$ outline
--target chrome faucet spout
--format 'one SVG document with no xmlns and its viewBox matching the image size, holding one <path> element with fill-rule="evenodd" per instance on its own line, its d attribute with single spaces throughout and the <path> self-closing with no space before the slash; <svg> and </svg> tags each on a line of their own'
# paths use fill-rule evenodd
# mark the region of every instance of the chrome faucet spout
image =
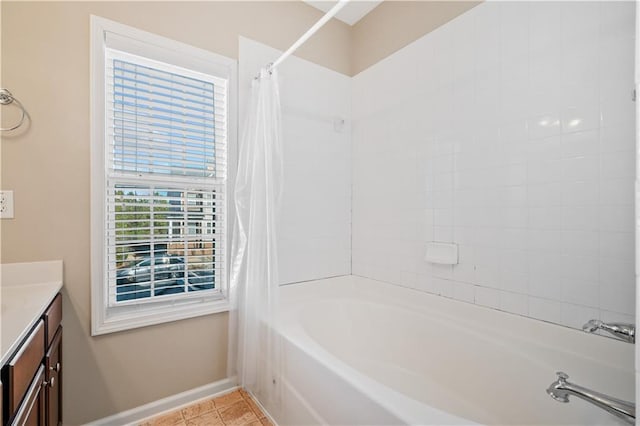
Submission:
<svg viewBox="0 0 640 426">
<path fill-rule="evenodd" d="M 566 381 L 570 377 L 562 372 L 557 372 L 557 380 L 550 385 L 546 392 L 557 401 L 564 403 L 570 402 L 569 397 L 571 395 L 578 397 L 599 407 L 631 424 L 635 424 L 635 403 L 629 402 L 600 393 Z"/>
<path fill-rule="evenodd" d="M 602 330 L 617 338 L 630 343 L 635 343 L 635 326 L 631 324 L 619 323 L 606 323 L 600 320 L 592 319 L 583 325 L 583 330 L 587 332 L 592 333 L 598 330 Z"/>
</svg>

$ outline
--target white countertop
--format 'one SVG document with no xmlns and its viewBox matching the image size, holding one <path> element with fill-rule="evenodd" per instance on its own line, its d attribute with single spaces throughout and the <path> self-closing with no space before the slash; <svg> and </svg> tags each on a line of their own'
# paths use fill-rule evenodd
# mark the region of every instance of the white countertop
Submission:
<svg viewBox="0 0 640 426">
<path fill-rule="evenodd" d="M 56 261 L 3 264 L 0 266 L 0 366 L 6 363 L 41 316 L 63 285 L 63 268 L 62 261 Z"/>
</svg>

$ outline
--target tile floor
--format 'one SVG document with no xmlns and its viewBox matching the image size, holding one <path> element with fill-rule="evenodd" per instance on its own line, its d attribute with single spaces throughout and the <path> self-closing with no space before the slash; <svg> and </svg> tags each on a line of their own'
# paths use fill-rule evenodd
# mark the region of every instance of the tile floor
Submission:
<svg viewBox="0 0 640 426">
<path fill-rule="evenodd" d="M 255 402 L 246 391 L 241 389 L 210 399 L 202 401 L 175 411 L 150 419 L 140 424 L 140 426 L 212 426 L 216 425 L 233 426 L 273 426 Z"/>
</svg>

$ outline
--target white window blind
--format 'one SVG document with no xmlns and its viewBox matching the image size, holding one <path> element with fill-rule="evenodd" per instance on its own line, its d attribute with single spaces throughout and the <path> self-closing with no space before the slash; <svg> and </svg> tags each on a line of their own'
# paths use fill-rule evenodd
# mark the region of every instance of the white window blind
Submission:
<svg viewBox="0 0 640 426">
<path fill-rule="evenodd" d="M 206 296 L 218 292 L 225 279 L 225 208 L 227 121 L 227 80 L 112 49 L 106 49 L 105 92 L 106 108 L 105 113 L 106 167 L 105 276 L 108 288 L 108 306 L 118 306 Z"/>
</svg>

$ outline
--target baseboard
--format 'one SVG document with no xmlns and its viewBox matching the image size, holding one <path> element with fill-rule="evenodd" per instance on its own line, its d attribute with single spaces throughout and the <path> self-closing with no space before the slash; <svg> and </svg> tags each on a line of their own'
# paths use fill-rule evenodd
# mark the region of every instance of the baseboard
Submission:
<svg viewBox="0 0 640 426">
<path fill-rule="evenodd" d="M 98 426 L 129 425 L 136 424 L 147 418 L 159 415 L 163 413 L 172 411 L 200 400 L 210 398 L 222 393 L 228 392 L 237 388 L 237 382 L 235 377 L 231 377 L 174 395 L 122 412 L 97 420 L 87 423 L 88 426 Z"/>
</svg>

